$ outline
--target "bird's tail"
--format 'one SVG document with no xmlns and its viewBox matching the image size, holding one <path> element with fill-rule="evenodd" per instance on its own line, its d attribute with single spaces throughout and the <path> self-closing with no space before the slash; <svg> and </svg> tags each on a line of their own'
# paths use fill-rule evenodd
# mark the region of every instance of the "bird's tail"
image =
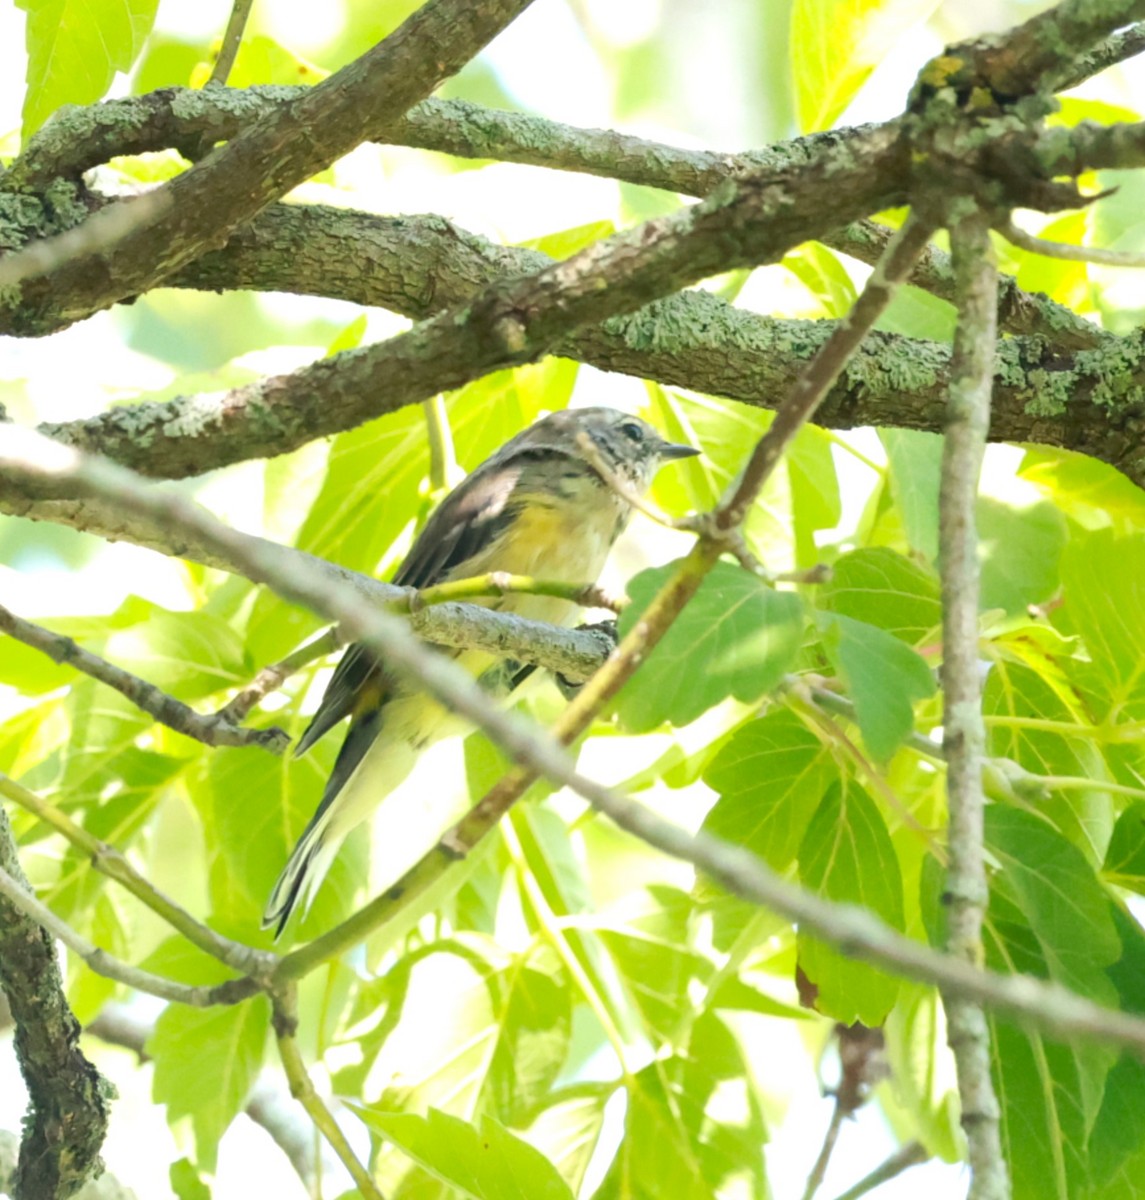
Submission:
<svg viewBox="0 0 1145 1200">
<path fill-rule="evenodd" d="M 291 915 L 301 901 L 305 915 L 343 840 L 330 827 L 331 809 L 327 808 L 316 815 L 300 838 L 273 888 L 260 924 L 265 929 L 275 925 L 275 939 L 280 936 Z"/>
</svg>

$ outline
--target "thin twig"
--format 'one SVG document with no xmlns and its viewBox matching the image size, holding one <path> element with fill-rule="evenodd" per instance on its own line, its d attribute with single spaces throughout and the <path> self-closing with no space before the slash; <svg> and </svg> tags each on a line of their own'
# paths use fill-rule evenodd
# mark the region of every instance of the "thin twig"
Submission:
<svg viewBox="0 0 1145 1200">
<path fill-rule="evenodd" d="M 296 1041 L 297 1001 L 293 986 L 287 986 L 272 997 L 274 1008 L 273 1025 L 280 1057 L 293 1095 L 299 1102 L 348 1171 L 365 1200 L 385 1200 L 370 1173 L 358 1159 L 334 1117 L 317 1092 L 307 1071 Z"/>
<path fill-rule="evenodd" d="M 279 957 L 270 951 L 258 950 L 227 938 L 198 921 L 141 875 L 119 851 L 76 824 L 60 809 L 4 774 L 0 772 L 0 794 L 31 813 L 54 829 L 91 861 L 95 868 L 124 887 L 141 902 L 200 949 L 242 974 L 264 979 L 269 977 Z"/>
<path fill-rule="evenodd" d="M 942 461 L 939 509 L 939 552 L 943 617 L 943 657 L 942 672 L 949 831 L 947 883 L 948 953 L 954 959 L 975 965 L 983 961 L 982 922 L 989 895 L 984 863 L 982 779 L 985 743 L 978 648 L 979 574 L 975 505 L 989 422 L 996 336 L 997 272 L 987 216 L 977 210 L 951 228 L 953 255 L 960 296 Z M 1009 1200 L 1010 1184 L 1000 1136 L 1000 1107 L 992 1084 L 989 1028 L 979 1001 L 944 991 L 949 1043 L 954 1054 L 972 1177 L 967 1200 Z"/>
<path fill-rule="evenodd" d="M 134 989 L 163 999 L 198 1007 L 238 1003 L 256 992 L 259 986 L 248 978 L 242 978 L 211 987 L 182 984 L 121 961 L 91 943 L 38 900 L 6 871 L 0 867 L 0 894 L 66 946 L 98 974 Z"/>
<path fill-rule="evenodd" d="M 997 229 L 1007 241 L 1023 250 L 1038 255 L 1074 262 L 1129 268 L 1145 268 L 1145 253 L 1081 246 L 1044 239 L 1023 230 L 1011 220 L 998 224 Z"/>
<path fill-rule="evenodd" d="M 914 1165 L 919 1165 L 929 1160 L 930 1154 L 920 1142 L 912 1141 L 903 1146 L 880 1165 L 852 1187 L 838 1196 L 835 1200 L 857 1200 Z"/>
<path fill-rule="evenodd" d="M 623 602 L 607 594 L 594 583 L 567 583 L 495 571 L 478 576 L 448 581 L 411 592 L 404 604 L 400 601 L 392 606 L 393 611 L 419 612 L 426 607 L 444 603 L 490 596 L 513 594 L 528 594 L 566 599 L 582 607 L 602 607 L 618 611 Z"/>
<path fill-rule="evenodd" d="M 835 1148 L 845 1115 L 843 1105 L 836 1095 L 831 1118 L 818 1156 L 808 1178 L 803 1195 L 803 1200 L 812 1200 L 822 1183 L 831 1157 Z"/>
<path fill-rule="evenodd" d="M 336 651 L 344 643 L 336 627 L 331 627 L 304 644 L 285 658 L 260 670 L 253 680 L 215 714 L 220 719 L 234 723 L 242 721 L 256 705 L 270 693 L 278 689 L 286 679 L 312 662 Z"/>
<path fill-rule="evenodd" d="M 712 518 L 717 530 L 730 530 L 740 526 L 752 504 L 798 430 L 809 420 L 845 367 L 850 358 L 885 309 L 928 242 L 933 227 L 912 213 L 888 246 L 849 313 L 837 326 L 785 398 L 766 434 L 759 441 L 743 471 Z"/>
<path fill-rule="evenodd" d="M 281 729 L 273 728 L 262 730 L 239 728 L 220 714 L 202 715 L 155 686 L 79 646 L 73 639 L 53 632 L 17 616 L 0 604 L 0 630 L 51 658 L 54 662 L 67 664 L 117 691 L 161 724 L 209 746 L 255 746 L 280 755 L 290 740 Z"/>
<path fill-rule="evenodd" d="M 245 27 L 253 4 L 253 0 L 233 0 L 232 8 L 223 37 L 219 52 L 207 84 L 220 86 L 225 85 L 236 60 Z"/>
</svg>

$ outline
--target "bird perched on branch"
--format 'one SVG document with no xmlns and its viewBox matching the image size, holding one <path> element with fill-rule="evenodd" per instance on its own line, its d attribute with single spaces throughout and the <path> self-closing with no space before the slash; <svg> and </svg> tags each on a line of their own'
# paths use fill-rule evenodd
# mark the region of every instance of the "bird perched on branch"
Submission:
<svg viewBox="0 0 1145 1200">
<path fill-rule="evenodd" d="M 647 422 L 607 407 L 554 412 L 517 435 L 468 476 L 434 512 L 394 578 L 396 584 L 417 588 L 496 571 L 573 584 L 596 582 L 611 547 L 632 513 L 631 497 L 644 492 L 661 463 L 699 453 L 691 446 L 666 442 Z M 345 837 L 409 774 L 420 750 L 459 726 L 444 706 L 410 680 L 395 677 L 363 644 L 352 645 L 346 650 L 295 753 L 302 754 L 346 716 L 352 720 L 319 805 L 272 890 L 262 927 L 275 926 L 279 935 L 300 900 L 307 908 Z M 476 602 L 555 625 L 570 622 L 577 607 L 568 599 L 517 593 Z M 495 695 L 511 688 L 514 672 L 485 651 L 457 651 L 458 661 Z"/>
</svg>

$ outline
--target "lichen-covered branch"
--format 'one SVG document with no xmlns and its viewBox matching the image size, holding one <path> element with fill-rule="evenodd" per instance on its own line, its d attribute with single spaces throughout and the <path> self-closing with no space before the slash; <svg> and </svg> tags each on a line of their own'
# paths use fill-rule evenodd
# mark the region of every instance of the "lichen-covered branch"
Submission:
<svg viewBox="0 0 1145 1200">
<path fill-rule="evenodd" d="M 0 894 L 0 986 L 8 1000 L 15 1025 L 15 1050 L 30 1098 L 13 1186 L 15 1200 L 67 1200 L 100 1166 L 99 1154 L 108 1124 L 108 1086 L 78 1048 L 79 1027 L 67 1003 L 53 943 L 40 925 L 8 897 Z M 0 805 L 0 870 L 29 899 L 31 890 L 21 870 L 5 809 Z"/>
<path fill-rule="evenodd" d="M 950 86 L 964 91 L 976 87 L 988 89 L 997 98 L 1007 100 L 1054 89 L 1074 71 L 1077 60 L 1102 44 L 1115 30 L 1145 18 L 1144 0 L 1066 0 L 1003 34 L 990 34 L 946 49 L 944 55 L 923 72 L 921 80 L 926 87 Z"/>
<path fill-rule="evenodd" d="M 985 745 L 978 646 L 979 578 L 976 508 L 979 478 L 988 428 L 995 339 L 996 271 L 986 214 L 976 210 L 951 229 L 960 300 L 941 473 L 939 536 L 943 622 L 943 744 L 947 767 L 948 827 L 947 912 L 949 953 L 957 960 L 976 965 L 983 961 L 982 925 L 988 899 L 983 840 L 983 773 Z M 1011 1190 L 1000 1138 L 1000 1108 L 992 1083 L 989 1031 L 983 1006 L 963 996 L 944 993 L 949 1041 L 955 1060 L 972 1177 L 968 1200 L 1008 1200 Z"/>
<path fill-rule="evenodd" d="M 765 169 L 777 174 L 804 166 L 826 148 L 861 144 L 868 128 L 824 132 L 741 154 L 688 150 L 606 130 L 581 129 L 529 114 L 490 109 L 465 101 L 430 98 L 377 134 L 375 139 L 470 158 L 485 158 L 597 175 L 702 198 L 725 180 Z M 13 185 L 45 187 L 54 177 L 73 178 L 115 154 L 141 153 L 171 146 L 188 148 L 201 138 L 235 136 L 244 125 L 301 93 L 303 88 L 266 86 L 237 91 L 172 89 L 73 110 L 38 133 L 7 176 Z M 1001 325 L 1011 334 L 1037 334 L 1066 350 L 1095 345 L 1101 336 L 1097 327 L 1043 296 L 1024 292 L 1009 278 L 1000 299 Z M 874 265 L 893 231 L 865 219 L 836 230 L 822 230 L 818 236 L 825 244 Z M 911 281 L 945 299 L 953 297 L 953 278 L 947 256 L 932 247 L 917 265 Z"/>
<path fill-rule="evenodd" d="M 140 198 L 122 200 L 90 218 L 92 225 L 118 223 L 111 234 L 83 252 L 14 286 L 14 301 L 28 314 L 62 311 L 74 320 L 149 289 L 208 248 L 222 244 L 230 232 L 272 202 L 364 141 L 371 130 L 401 115 L 461 67 L 528 6 L 531 0 L 428 0 L 390 36 L 320 84 L 267 113 L 183 175 Z M 127 209 L 135 215 L 124 227 L 118 216 Z"/>
</svg>

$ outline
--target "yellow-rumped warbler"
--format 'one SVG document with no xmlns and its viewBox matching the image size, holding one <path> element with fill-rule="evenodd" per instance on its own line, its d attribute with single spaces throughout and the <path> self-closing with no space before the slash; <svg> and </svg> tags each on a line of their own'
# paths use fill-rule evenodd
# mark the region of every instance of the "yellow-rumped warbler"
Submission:
<svg viewBox="0 0 1145 1200">
<path fill-rule="evenodd" d="M 641 494 L 662 462 L 699 453 L 691 446 L 668 443 L 645 421 L 607 407 L 554 412 L 517 435 L 467 477 L 432 515 L 393 580 L 399 585 L 418 588 L 496 571 L 567 583 L 595 583 L 615 540 L 631 515 L 631 505 L 600 471 L 611 472 L 623 486 Z M 459 727 L 446 708 L 407 679 L 394 678 L 368 649 L 357 643 L 346 650 L 295 753 L 300 754 L 348 715 L 352 721 L 318 808 L 295 847 L 270 896 L 262 924 L 280 934 L 298 901 L 310 902 L 345 837 L 409 774 L 421 749 Z M 537 620 L 561 625 L 571 620 L 577 606 L 561 598 L 509 593 L 476 602 Z M 457 651 L 458 661 L 493 693 L 507 691 L 520 664 L 500 664 L 487 651 Z"/>
</svg>

